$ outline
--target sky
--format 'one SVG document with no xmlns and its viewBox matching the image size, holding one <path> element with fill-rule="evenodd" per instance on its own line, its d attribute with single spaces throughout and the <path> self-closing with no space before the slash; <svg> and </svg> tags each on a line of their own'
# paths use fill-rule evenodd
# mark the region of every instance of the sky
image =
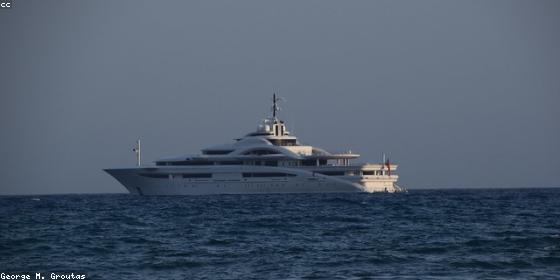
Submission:
<svg viewBox="0 0 560 280">
<path fill-rule="evenodd" d="M 335 152 L 349 150 L 362 154 L 362 162 L 379 162 L 383 152 L 399 165 L 400 185 L 410 188 L 519 187 L 560 187 L 560 1 L 475 0 L 465 1 L 100 1 L 16 1 L 11 9 L 0 9 L 0 194 L 115 193 L 127 190 L 101 169 L 135 165 L 134 144 L 141 137 L 145 165 L 161 157 L 198 153 L 204 147 L 225 143 L 256 129 L 261 120 L 270 114 L 271 96 L 274 91 L 284 98 L 279 115 L 300 141 Z"/>
</svg>

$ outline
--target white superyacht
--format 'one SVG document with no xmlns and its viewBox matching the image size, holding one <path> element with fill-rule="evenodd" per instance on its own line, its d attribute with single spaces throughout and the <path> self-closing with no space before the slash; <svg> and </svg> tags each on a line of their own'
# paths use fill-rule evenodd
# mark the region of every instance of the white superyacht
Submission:
<svg viewBox="0 0 560 280">
<path fill-rule="evenodd" d="M 360 155 L 352 152 L 338 153 L 331 153 L 313 146 L 301 144 L 295 136 L 289 133 L 284 122 L 277 118 L 278 107 L 276 95 L 273 95 L 272 117 L 264 119 L 255 132 L 250 133 L 232 143 L 206 148 L 198 155 L 184 156 L 156 160 L 153 166 L 142 166 L 140 160 L 140 141 L 134 150 L 137 155 L 138 167 L 108 169 L 104 169 L 128 189 L 131 194 L 146 195 L 198 195 L 221 194 L 295 193 L 358 192 L 401 192 L 405 190 L 396 184 L 398 177 L 395 173 L 397 166 L 384 159 L 381 163 L 375 164 L 365 163 L 352 165 L 351 160 L 357 159 Z"/>
</svg>

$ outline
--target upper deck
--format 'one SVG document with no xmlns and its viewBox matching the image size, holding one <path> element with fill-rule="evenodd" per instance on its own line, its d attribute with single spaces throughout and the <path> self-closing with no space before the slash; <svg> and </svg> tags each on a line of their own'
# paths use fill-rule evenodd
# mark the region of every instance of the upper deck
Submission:
<svg viewBox="0 0 560 280">
<path fill-rule="evenodd" d="M 231 143 L 214 146 L 202 149 L 201 154 L 162 159 L 156 160 L 156 166 L 167 165 L 177 166 L 186 165 L 190 166 L 197 165 L 256 165 L 294 167 L 322 167 L 329 168 L 351 166 L 351 160 L 358 159 L 360 155 L 350 151 L 342 153 L 332 153 L 320 148 L 309 145 L 304 145 L 299 142 L 297 137 L 289 132 L 284 121 L 277 118 L 278 108 L 275 94 L 273 98 L 272 116 L 264 119 L 254 132 L 249 133 Z M 381 168 L 386 163 L 378 164 L 377 169 Z M 391 165 L 392 170 L 396 170 L 396 165 Z"/>
</svg>

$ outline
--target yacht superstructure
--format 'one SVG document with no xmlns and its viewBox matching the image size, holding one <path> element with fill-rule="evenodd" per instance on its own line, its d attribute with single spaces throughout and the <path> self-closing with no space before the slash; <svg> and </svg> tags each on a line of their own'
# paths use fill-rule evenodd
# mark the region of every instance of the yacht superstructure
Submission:
<svg viewBox="0 0 560 280">
<path fill-rule="evenodd" d="M 331 153 L 317 147 L 302 144 L 286 129 L 286 124 L 277 117 L 278 108 L 276 95 L 273 95 L 272 117 L 264 119 L 255 132 L 250 133 L 232 143 L 202 149 L 201 154 L 155 160 L 155 165 L 143 167 L 140 163 L 140 142 L 135 150 L 139 166 L 131 168 L 104 169 L 127 188 L 131 194 L 148 195 L 196 195 L 219 194 L 278 193 L 369 192 L 400 192 L 405 190 L 396 184 L 398 177 L 395 173 L 397 166 L 387 160 L 377 164 L 352 164 L 351 161 L 357 159 L 360 155 L 350 151 L 343 153 Z"/>
</svg>

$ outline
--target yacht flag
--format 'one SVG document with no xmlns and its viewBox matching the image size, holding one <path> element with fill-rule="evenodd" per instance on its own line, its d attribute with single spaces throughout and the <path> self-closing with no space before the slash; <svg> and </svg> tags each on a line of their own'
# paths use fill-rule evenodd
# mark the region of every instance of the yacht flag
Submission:
<svg viewBox="0 0 560 280">
<path fill-rule="evenodd" d="M 389 176 L 391 175 L 391 171 L 389 158 L 388 157 L 385 163 L 386 167 L 387 165 L 388 170 L 388 174 Z"/>
</svg>

